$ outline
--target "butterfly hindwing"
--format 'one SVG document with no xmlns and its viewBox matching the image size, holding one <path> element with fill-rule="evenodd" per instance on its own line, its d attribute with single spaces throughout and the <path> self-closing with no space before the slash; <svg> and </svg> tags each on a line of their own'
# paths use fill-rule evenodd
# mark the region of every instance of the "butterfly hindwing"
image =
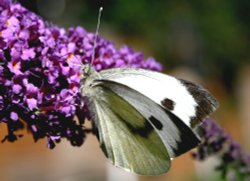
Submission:
<svg viewBox="0 0 250 181">
<path fill-rule="evenodd" d="M 169 111 L 164 109 L 156 103 L 147 97 L 136 91 L 130 88 L 125 85 L 112 81 L 106 80 L 99 80 L 102 86 L 106 87 L 111 90 L 135 108 L 140 114 L 144 116 L 153 127 L 158 134 L 161 138 L 165 145 L 171 158 L 173 158 L 195 147 L 199 144 L 199 140 L 192 130 L 181 120 L 176 116 Z M 127 115 L 131 114 L 127 111 Z M 134 122 L 138 121 L 135 118 Z"/>
<path fill-rule="evenodd" d="M 98 85 L 92 89 L 98 89 L 99 94 L 98 98 L 92 97 L 89 105 L 92 111 L 95 124 L 98 130 L 98 136 L 101 147 L 105 154 L 116 166 L 121 167 L 135 173 L 143 175 L 158 175 L 167 172 L 170 166 L 170 158 L 167 150 L 161 138 L 147 119 L 129 103 L 106 86 Z"/>
</svg>

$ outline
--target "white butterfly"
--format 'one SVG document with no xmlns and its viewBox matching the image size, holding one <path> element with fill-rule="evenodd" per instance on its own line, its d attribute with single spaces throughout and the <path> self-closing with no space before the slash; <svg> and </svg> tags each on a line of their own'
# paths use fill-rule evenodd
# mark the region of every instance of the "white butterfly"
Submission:
<svg viewBox="0 0 250 181">
<path fill-rule="evenodd" d="M 130 68 L 115 68 L 96 72 L 90 64 L 82 65 L 83 78 L 82 76 L 80 91 L 82 96 L 87 103 L 94 127 L 102 149 L 107 158 L 112 161 L 114 165 L 135 173 L 143 175 L 157 175 L 162 174 L 168 171 L 171 163 L 170 160 L 179 155 L 195 147 L 201 142 L 196 132 L 197 129 L 202 122 L 211 112 L 215 111 L 218 106 L 217 102 L 210 93 L 201 87 L 190 82 L 182 80 L 157 72 L 142 69 Z M 102 8 L 100 7 L 91 63 L 95 56 L 95 50 Z"/>
<path fill-rule="evenodd" d="M 138 174 L 145 175 L 157 175 L 162 174 L 168 171 L 170 167 L 170 160 L 175 157 L 195 147 L 200 143 L 200 139 L 195 132 L 196 128 L 201 124 L 203 119 L 216 109 L 218 104 L 211 94 L 200 86 L 187 81 L 178 79 L 161 73 L 147 70 L 132 68 L 119 68 L 104 70 L 97 73 L 90 65 L 86 65 L 84 69 L 84 74 L 81 83 L 81 95 L 86 98 L 92 120 L 97 131 L 96 132 L 101 147 L 106 156 L 114 165 Z"/>
</svg>

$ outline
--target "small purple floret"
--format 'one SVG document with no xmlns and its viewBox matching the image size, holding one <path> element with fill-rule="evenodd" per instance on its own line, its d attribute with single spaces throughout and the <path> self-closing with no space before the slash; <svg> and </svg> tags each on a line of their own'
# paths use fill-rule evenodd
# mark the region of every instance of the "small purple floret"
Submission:
<svg viewBox="0 0 250 181">
<path fill-rule="evenodd" d="M 217 155 L 220 160 L 220 164 L 218 165 L 217 169 L 221 171 L 223 178 L 229 181 L 247 180 L 250 179 L 250 156 L 245 153 L 241 147 L 239 143 L 235 142 L 217 123 L 210 119 L 206 119 L 203 124 L 201 129 L 203 137 L 203 142 L 198 148 L 197 152 L 194 153 L 194 157 L 199 160 L 204 160 L 208 157 L 212 155 Z"/>
</svg>

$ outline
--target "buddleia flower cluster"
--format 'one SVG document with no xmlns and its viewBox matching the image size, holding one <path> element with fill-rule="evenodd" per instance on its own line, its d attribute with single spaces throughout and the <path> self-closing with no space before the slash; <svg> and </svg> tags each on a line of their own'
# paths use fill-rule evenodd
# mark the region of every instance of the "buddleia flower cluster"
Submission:
<svg viewBox="0 0 250 181">
<path fill-rule="evenodd" d="M 203 124 L 201 130 L 201 135 L 203 135 L 203 142 L 198 148 L 196 153 L 194 153 L 194 157 L 198 160 L 202 161 L 209 157 L 214 155 L 218 156 L 220 162 L 215 169 L 222 173 L 223 178 L 229 181 L 250 181 L 250 156 L 244 152 L 240 144 L 233 140 L 230 135 L 223 130 L 216 122 L 211 119 L 206 119 Z"/>
<path fill-rule="evenodd" d="M 72 27 L 66 30 L 57 26 L 46 23 L 42 18 L 23 7 L 18 3 L 13 3 L 8 0 L 0 0 L 0 124 L 7 124 L 8 134 L 2 141 L 14 141 L 22 136 L 15 133 L 20 129 L 28 129 L 32 134 L 35 141 L 43 138 L 47 138 L 49 147 L 53 148 L 62 138 L 66 138 L 74 146 L 79 146 L 83 144 L 85 135 L 89 131 L 83 127 L 84 121 L 87 115 L 86 107 L 79 94 L 80 80 L 81 77 L 80 64 L 90 62 L 93 54 L 95 34 L 87 31 L 81 27 Z M 117 49 L 111 41 L 98 37 L 96 41 L 95 56 L 92 63 L 97 71 L 114 67 L 137 67 L 154 70 L 161 70 L 162 66 L 152 58 L 145 59 L 141 52 L 137 52 L 127 46 Z"/>
</svg>

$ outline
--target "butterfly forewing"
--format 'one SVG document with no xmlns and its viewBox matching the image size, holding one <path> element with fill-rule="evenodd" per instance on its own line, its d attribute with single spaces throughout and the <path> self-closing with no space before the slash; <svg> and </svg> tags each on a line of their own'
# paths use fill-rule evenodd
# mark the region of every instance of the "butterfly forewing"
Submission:
<svg viewBox="0 0 250 181">
<path fill-rule="evenodd" d="M 171 76 L 167 75 L 157 72 L 147 70 L 132 68 L 118 68 L 114 69 L 110 69 L 99 72 L 103 80 L 110 80 L 127 86 L 139 92 L 145 96 L 149 98 L 159 105 L 165 109 L 171 111 L 175 115 L 181 119 L 188 127 L 194 128 L 198 126 L 202 121 L 206 117 L 218 107 L 218 103 L 208 91 L 199 86 L 187 81 L 177 79 Z"/>
<path fill-rule="evenodd" d="M 106 155 L 116 166 L 121 167 L 135 173 L 143 175 L 158 175 L 167 172 L 170 166 L 170 158 L 167 150 L 161 138 L 155 130 L 154 128 L 143 115 L 124 99 L 108 88 L 99 84 L 93 88 L 98 95 L 90 97 L 89 104 L 93 117 L 96 126 L 98 130 L 98 135 L 101 147 Z"/>
</svg>

